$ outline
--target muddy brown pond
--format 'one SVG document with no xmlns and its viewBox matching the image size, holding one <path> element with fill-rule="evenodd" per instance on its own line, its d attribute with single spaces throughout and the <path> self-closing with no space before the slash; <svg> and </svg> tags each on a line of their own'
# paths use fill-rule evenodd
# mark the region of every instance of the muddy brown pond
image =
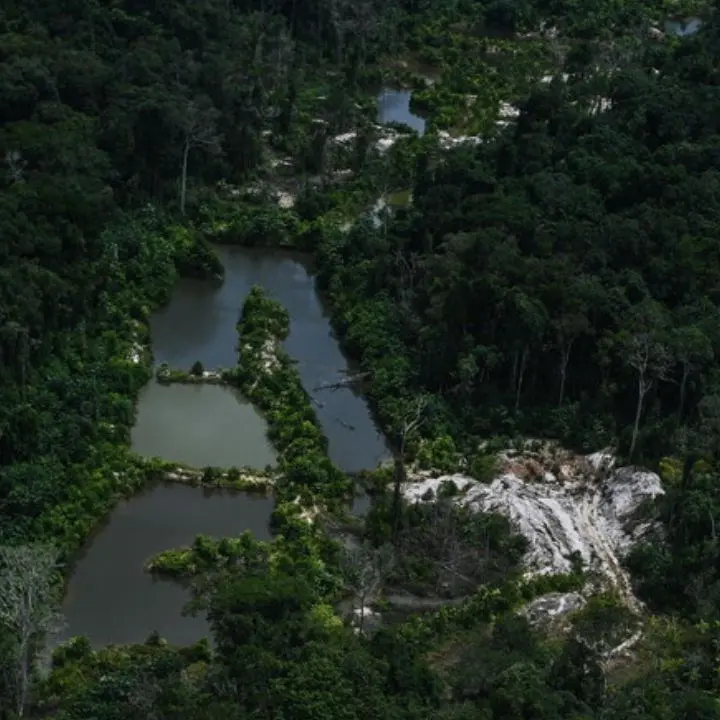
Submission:
<svg viewBox="0 0 720 720">
<path fill-rule="evenodd" d="M 333 334 L 303 255 L 220 246 L 218 252 L 225 268 L 225 282 L 220 286 L 198 281 L 180 281 L 169 304 L 150 320 L 155 363 L 166 362 L 174 368 L 189 369 L 198 359 L 207 370 L 236 365 L 237 323 L 245 297 L 255 283 L 290 310 L 291 332 L 284 346 L 296 363 L 306 390 L 315 398 L 316 412 L 328 440 L 330 458 L 348 473 L 373 468 L 389 454 L 384 440 L 375 427 L 365 400 L 351 389 L 315 390 L 320 384 L 341 380 L 350 369 Z M 85 634 L 95 648 L 110 643 L 143 642 L 154 630 L 171 643 L 188 644 L 210 634 L 205 616 L 187 617 L 182 612 L 190 593 L 178 583 L 154 578 L 142 570 L 146 560 L 157 552 L 190 544 L 198 533 L 219 537 L 238 535 L 247 529 L 260 539 L 269 539 L 269 521 L 274 505 L 273 499 L 245 494 L 211 493 L 180 485 L 160 485 L 119 505 L 77 559 L 69 582 L 63 609 L 68 625 L 59 640 Z M 197 466 L 245 466 L 261 468 L 275 463 L 276 455 L 266 436 L 267 426 L 262 416 L 231 389 L 213 385 L 160 385 L 152 380 L 140 395 L 131 446 L 138 453 Z M 355 510 L 365 510 L 366 500 L 360 496 Z"/>
<path fill-rule="evenodd" d="M 208 634 L 207 618 L 183 616 L 182 610 L 190 598 L 187 590 L 175 582 L 155 578 L 143 570 L 143 565 L 150 556 L 167 549 L 189 545 L 199 533 L 217 537 L 234 536 L 248 529 L 259 539 L 269 539 L 268 522 L 274 503 L 270 498 L 245 494 L 205 493 L 200 489 L 175 484 L 158 486 L 120 504 L 79 558 L 69 583 L 63 609 L 67 625 L 62 640 L 75 635 L 86 635 L 95 647 L 108 644 L 142 642 L 154 631 L 174 643 L 189 644 Z"/>
</svg>

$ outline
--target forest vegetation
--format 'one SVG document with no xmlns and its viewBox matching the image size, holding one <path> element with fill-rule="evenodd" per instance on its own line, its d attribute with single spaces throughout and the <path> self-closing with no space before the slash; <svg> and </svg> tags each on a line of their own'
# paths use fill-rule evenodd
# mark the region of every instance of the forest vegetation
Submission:
<svg viewBox="0 0 720 720">
<path fill-rule="evenodd" d="M 555 0 L 208 0 L 148 4 L 126 0 L 8 0 L 0 10 L 0 689 L 2 717 L 332 720 L 650 719 L 719 718 L 720 556 L 716 524 L 720 515 L 719 251 L 720 29 L 713 4 Z M 191 548 L 154 558 L 155 570 L 193 580 L 196 608 L 207 611 L 214 640 L 178 649 L 153 636 L 143 645 L 92 650 L 82 637 L 57 650 L 48 676 L 38 674 L 33 663 L 56 624 L 61 570 L 119 498 L 140 489 L 153 473 L 128 451 L 136 394 L 152 374 L 147 319 L 169 296 L 178 275 L 220 280 L 223 270 L 210 246 L 213 241 L 297 247 L 314 253 L 318 277 L 345 348 L 360 364 L 377 421 L 400 452 L 399 466 L 375 473 L 378 495 L 357 553 L 344 553 L 319 524 L 306 522 L 304 506 L 335 506 L 350 484 L 327 458 L 324 439 L 291 361 L 280 352 L 278 373 L 264 374 L 262 348 L 287 334 L 287 312 L 256 289 L 246 301 L 239 338 L 254 348 L 232 371 L 232 380 L 266 413 L 283 470 L 272 544 L 250 538 L 198 539 Z M 539 594 L 580 588 L 583 572 L 528 582 L 520 569 L 525 542 L 503 518 L 462 512 L 444 497 L 435 509 L 402 507 L 391 481 L 411 458 L 448 471 L 460 455 L 484 478 L 492 469 L 478 442 L 549 436 L 585 452 L 611 445 L 621 457 L 660 471 L 667 494 L 651 509 L 659 531 L 628 558 L 638 595 L 647 605 L 642 638 L 629 660 L 610 662 L 605 653 L 639 621 L 610 597 L 600 596 L 571 617 L 563 632 L 534 628 L 518 609 Z M 451 536 L 459 602 L 367 633 L 356 633 L 333 609 L 347 594 L 363 595 L 382 578 L 397 587 L 446 585 L 441 566 Z M 428 116 L 423 138 L 402 135 L 386 152 L 378 151 L 374 95 L 383 82 L 416 88 L 412 107 Z M 681 39 L 663 31 L 665 20 L 696 13 L 704 20 L 699 33 Z M 440 149 L 439 131 L 478 138 Z M 396 199 L 380 218 L 365 213 L 382 195 Z M 290 208 L 277 205 L 278 191 L 296 197 Z M 333 139 L 352 132 L 349 145 Z"/>
</svg>

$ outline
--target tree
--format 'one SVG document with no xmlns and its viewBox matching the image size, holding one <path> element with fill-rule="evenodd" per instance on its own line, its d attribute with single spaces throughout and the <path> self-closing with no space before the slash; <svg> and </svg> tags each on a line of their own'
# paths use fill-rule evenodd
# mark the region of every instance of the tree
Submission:
<svg viewBox="0 0 720 720">
<path fill-rule="evenodd" d="M 214 108 L 202 108 L 193 101 L 188 101 L 181 113 L 177 121 L 183 135 L 183 145 L 180 190 L 180 213 L 185 214 L 189 155 L 191 150 L 197 148 L 203 148 L 217 152 L 220 146 L 221 138 L 216 129 L 216 121 L 219 116 L 218 111 Z"/>
<path fill-rule="evenodd" d="M 697 406 L 697 422 L 691 427 L 682 427 L 678 429 L 676 440 L 677 447 L 684 454 L 684 461 L 682 477 L 682 488 L 687 489 L 696 461 L 706 456 L 712 458 L 716 456 L 720 450 L 720 394 L 713 392 L 704 396 Z"/>
<path fill-rule="evenodd" d="M 627 329 L 620 332 L 619 343 L 621 358 L 636 372 L 637 388 L 636 405 L 629 456 L 632 460 L 636 446 L 640 423 L 646 397 L 657 381 L 667 379 L 672 359 L 668 343 L 666 312 L 662 306 L 650 299 L 646 299 L 631 311 Z"/>
<path fill-rule="evenodd" d="M 53 547 L 39 545 L 0 546 L 0 623 L 12 636 L 12 666 L 4 669 L 12 676 L 10 684 L 14 689 L 14 704 L 17 715 L 22 717 L 27 703 L 34 655 L 48 634 L 55 632 L 60 628 L 60 616 L 58 612 L 58 594 L 55 574 L 58 568 L 58 553 Z"/>
<path fill-rule="evenodd" d="M 27 162 L 22 157 L 21 153 L 16 150 L 8 150 L 5 154 L 5 160 L 8 170 L 8 176 L 11 183 L 20 183 L 24 182 L 23 172 L 27 166 Z"/>
<path fill-rule="evenodd" d="M 414 400 L 407 402 L 405 407 L 396 426 L 397 450 L 394 467 L 394 482 L 392 512 L 393 542 L 397 542 L 399 534 L 402 510 L 401 489 L 403 484 L 406 480 L 406 469 L 405 465 L 406 459 L 407 444 L 419 431 L 425 420 L 424 414 L 429 403 L 429 398 L 425 395 L 420 395 Z"/>
<path fill-rule="evenodd" d="M 588 308 L 598 304 L 600 293 L 597 281 L 591 277 L 583 275 L 573 280 L 565 295 L 566 301 L 552 324 L 554 329 L 557 344 L 559 351 L 559 366 L 560 384 L 558 394 L 558 407 L 562 406 L 565 396 L 568 367 L 575 342 L 582 336 L 592 332 L 591 326 L 588 316 Z M 566 277 L 566 272 L 562 272 L 562 277 Z M 562 270 L 567 271 L 563 264 Z"/>
<path fill-rule="evenodd" d="M 558 407 L 562 406 L 564 401 L 568 367 L 573 347 L 575 342 L 580 335 L 588 331 L 589 325 L 587 318 L 581 311 L 573 314 L 563 314 L 555 323 L 555 331 L 560 355 L 559 362 L 559 367 L 560 383 L 558 395 Z"/>
<path fill-rule="evenodd" d="M 685 409 L 687 386 L 690 375 L 708 365 L 714 357 L 714 351 L 710 333 L 718 320 L 717 309 L 708 303 L 699 303 L 693 306 L 680 308 L 677 319 L 678 326 L 673 330 L 672 337 L 673 354 L 681 366 L 681 376 L 679 390 L 678 413 L 678 423 L 682 422 L 683 414 Z"/>
<path fill-rule="evenodd" d="M 355 608 L 355 601 L 359 604 L 360 615 L 359 632 L 363 632 L 366 606 L 376 595 L 384 578 L 392 566 L 394 559 L 394 552 L 392 546 L 385 545 L 378 548 L 364 545 L 346 551 L 343 556 L 342 563 L 345 578 L 349 587 L 353 592 L 353 612 Z"/>
<path fill-rule="evenodd" d="M 598 655 L 597 651 L 581 640 L 572 637 L 565 642 L 561 654 L 553 663 L 551 676 L 555 689 L 559 692 L 564 693 L 569 700 L 581 703 L 579 708 L 574 708 L 579 713 L 583 711 L 589 714 L 594 709 L 601 707 L 605 693 L 606 679 Z M 575 717 L 587 717 L 583 713 Z"/>
<path fill-rule="evenodd" d="M 308 613 L 316 599 L 304 577 L 293 577 L 282 574 L 264 575 L 256 574 L 232 579 L 217 585 L 210 602 L 208 615 L 217 646 L 218 657 L 225 668 L 236 699 L 253 707 L 266 709 L 271 701 L 271 680 L 281 672 L 295 651 L 303 646 L 311 638 L 313 629 Z"/>
<path fill-rule="evenodd" d="M 679 390 L 678 411 L 678 422 L 682 420 L 683 413 L 685 406 L 687 385 L 690 374 L 704 364 L 711 361 L 714 355 L 712 345 L 709 339 L 699 326 L 690 326 L 680 327 L 675 331 L 673 340 L 674 344 L 673 348 L 675 356 L 680 363 L 682 370 Z"/>
<path fill-rule="evenodd" d="M 638 617 L 620 600 L 608 592 L 591 598 L 583 609 L 577 612 L 572 620 L 573 632 L 575 639 L 589 647 L 601 658 L 611 657 L 616 649 L 635 634 L 640 625 Z"/>
<path fill-rule="evenodd" d="M 499 515 L 474 511 L 455 502 L 455 496 L 459 491 L 451 480 L 440 485 L 433 502 L 412 503 L 408 510 L 401 537 L 402 552 L 398 553 L 395 577 L 411 577 L 415 583 L 427 584 L 429 590 L 455 599 L 469 594 L 481 583 L 490 584 L 504 580 L 520 565 L 528 544 L 521 535 L 514 533 L 507 519 Z M 417 575 L 418 562 L 425 568 L 422 582 Z"/>
<path fill-rule="evenodd" d="M 512 288 L 508 294 L 509 312 L 512 318 L 511 324 L 512 342 L 516 349 L 513 355 L 512 383 L 515 390 L 515 411 L 519 410 L 523 385 L 531 352 L 541 342 L 548 320 L 547 310 L 541 301 L 523 292 Z"/>
</svg>

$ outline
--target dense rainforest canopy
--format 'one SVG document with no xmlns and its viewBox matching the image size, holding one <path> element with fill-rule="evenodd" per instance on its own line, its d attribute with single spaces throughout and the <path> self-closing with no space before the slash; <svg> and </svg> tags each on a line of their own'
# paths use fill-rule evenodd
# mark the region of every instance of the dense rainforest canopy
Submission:
<svg viewBox="0 0 720 720">
<path fill-rule="evenodd" d="M 408 408 L 422 397 L 424 435 L 446 438 L 469 457 L 488 436 L 545 435 L 589 451 L 613 443 L 625 457 L 661 469 L 668 493 L 655 511 L 662 522 L 656 539 L 637 548 L 629 560 L 639 594 L 653 614 L 632 660 L 612 664 L 601 651 L 631 621 L 609 598 L 597 598 L 565 633 L 542 633 L 513 613 L 529 591 L 517 585 L 522 539 L 484 517 L 469 525 L 469 541 L 488 544 L 479 579 L 485 585 L 467 607 L 452 608 L 382 630 L 370 638 L 354 633 L 335 617 L 337 551 L 318 533 L 292 524 L 271 552 L 255 544 L 199 546 L 193 550 L 212 569 L 198 596 L 208 610 L 216 644 L 176 650 L 154 638 L 143 646 L 92 653 L 82 640 L 58 652 L 55 673 L 20 697 L 27 669 L 16 661 L 43 639 L 2 617 L 0 707 L 2 713 L 74 718 L 473 719 L 719 717 L 720 558 L 716 532 L 720 495 L 716 459 L 720 426 L 718 287 L 720 30 L 711 7 L 703 7 L 702 31 L 683 39 L 664 36 L 661 23 L 689 8 L 648 3 L 482 0 L 167 2 L 35 0 L 3 3 L 0 18 L 0 534 L 3 545 L 52 542 L 67 560 L 114 501 L 145 482 L 126 449 L 137 393 L 149 374 L 133 354 L 146 342 L 148 314 L 166 299 L 177 275 L 219 273 L 202 231 L 221 202 L 211 189 L 220 181 L 238 186 L 266 178 L 280 156 L 294 159 L 298 204 L 280 219 L 315 256 L 339 333 L 370 376 L 369 391 L 382 426 L 404 445 Z M 372 91 L 399 59 L 441 67 L 441 81 L 423 83 L 416 100 L 429 113 L 429 135 L 401 143 L 383 158 L 373 152 Z M 413 200 L 378 222 L 332 223 L 350 207 L 355 211 L 379 191 L 402 191 Z M 334 181 L 330 137 L 358 129 L 352 152 L 353 181 Z M 408 512 L 405 547 L 432 548 L 429 517 Z M 278 228 L 278 208 L 262 206 L 244 236 L 263 242 Z M 435 129 L 483 133 L 483 140 L 442 151 Z M 367 538 L 379 544 L 387 528 L 387 504 L 380 501 Z M 518 118 L 496 125 L 499 101 L 516 106 Z M 0 557 L 0 577 L 22 558 L 11 553 Z M 396 574 L 414 572 L 413 558 L 400 558 Z"/>
</svg>

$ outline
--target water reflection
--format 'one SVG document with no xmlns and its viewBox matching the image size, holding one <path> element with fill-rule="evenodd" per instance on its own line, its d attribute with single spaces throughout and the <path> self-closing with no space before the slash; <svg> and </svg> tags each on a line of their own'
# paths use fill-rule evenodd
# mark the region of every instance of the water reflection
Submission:
<svg viewBox="0 0 720 720">
<path fill-rule="evenodd" d="M 383 123 L 389 123 L 393 122 L 405 124 L 413 129 L 421 136 L 424 134 L 426 125 L 425 119 L 411 112 L 410 107 L 412 92 L 405 90 L 395 90 L 386 88 L 382 90 L 378 96 L 378 122 Z"/>
<path fill-rule="evenodd" d="M 681 37 L 684 37 L 692 35 L 698 32 L 702 25 L 700 18 L 694 17 L 682 19 L 670 19 L 665 22 L 665 31 L 669 34 Z"/>
</svg>

